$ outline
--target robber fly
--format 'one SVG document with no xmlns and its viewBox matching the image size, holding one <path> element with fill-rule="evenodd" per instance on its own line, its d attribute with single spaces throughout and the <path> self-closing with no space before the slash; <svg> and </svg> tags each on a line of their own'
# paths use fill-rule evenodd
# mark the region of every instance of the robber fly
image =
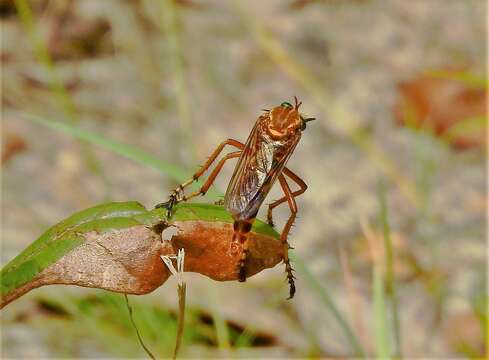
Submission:
<svg viewBox="0 0 489 360">
<path fill-rule="evenodd" d="M 291 214 L 281 233 L 280 239 L 283 245 L 283 257 L 290 286 L 289 299 L 293 297 L 295 293 L 294 278 L 288 255 L 289 246 L 287 240 L 288 234 L 296 217 L 297 209 L 295 197 L 305 192 L 307 188 L 305 182 L 285 166 L 301 137 L 301 133 L 306 129 L 306 124 L 315 118 L 307 118 L 298 112 L 302 103 L 295 98 L 295 105 L 285 102 L 269 110 L 265 109 L 263 114 L 259 116 L 245 144 L 233 139 L 229 139 L 221 143 L 202 167 L 192 178 L 177 187 L 171 194 L 168 202 L 157 205 L 157 207 L 166 207 L 170 218 L 173 206 L 178 203 L 206 193 L 227 160 L 234 158 L 239 158 L 224 198 L 224 206 L 230 213 L 234 220 L 233 242 L 241 245 L 242 251 L 238 272 L 239 281 L 246 281 L 246 261 L 248 250 L 248 236 L 259 209 L 274 183 L 278 180 L 284 192 L 284 196 L 268 205 L 267 219 L 269 224 L 273 226 L 272 210 L 281 203 L 288 202 Z M 183 189 L 201 177 L 216 159 L 226 145 L 230 145 L 240 149 L 224 156 L 218 163 L 200 190 L 186 196 Z M 299 190 L 292 191 L 287 181 L 286 177 L 298 184 Z"/>
</svg>

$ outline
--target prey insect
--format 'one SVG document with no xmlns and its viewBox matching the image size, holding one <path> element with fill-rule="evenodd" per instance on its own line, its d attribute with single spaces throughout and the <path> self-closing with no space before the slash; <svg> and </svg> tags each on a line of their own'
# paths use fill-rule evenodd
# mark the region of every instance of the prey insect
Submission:
<svg viewBox="0 0 489 360">
<path fill-rule="evenodd" d="M 302 103 L 295 98 L 295 105 L 284 102 L 259 116 L 245 144 L 233 139 L 224 140 L 215 150 L 200 170 L 195 173 L 192 178 L 178 186 L 171 194 L 168 201 L 156 207 L 167 207 L 169 218 L 173 207 L 178 203 L 206 193 L 228 159 L 239 158 L 224 198 L 224 206 L 234 219 L 233 244 L 239 244 L 242 248 L 240 262 L 237 270 L 239 281 L 246 281 L 246 262 L 248 251 L 248 236 L 259 209 L 277 179 L 285 195 L 268 205 L 267 217 L 269 224 L 273 226 L 273 220 L 272 215 L 273 209 L 284 202 L 288 203 L 291 213 L 281 233 L 280 239 L 283 246 L 283 260 L 286 267 L 287 277 L 290 286 L 289 299 L 293 297 L 295 293 L 294 275 L 288 256 L 288 235 L 297 214 L 297 206 L 295 198 L 306 191 L 307 186 L 302 179 L 286 167 L 286 163 L 292 154 L 301 137 L 301 133 L 306 129 L 306 124 L 315 118 L 307 118 L 298 112 Z M 201 188 L 187 196 L 183 190 L 195 181 L 199 179 L 217 158 L 227 144 L 233 146 L 239 150 L 227 154 L 219 161 Z M 298 190 L 292 191 L 288 183 L 288 179 L 293 181 L 299 186 Z"/>
</svg>

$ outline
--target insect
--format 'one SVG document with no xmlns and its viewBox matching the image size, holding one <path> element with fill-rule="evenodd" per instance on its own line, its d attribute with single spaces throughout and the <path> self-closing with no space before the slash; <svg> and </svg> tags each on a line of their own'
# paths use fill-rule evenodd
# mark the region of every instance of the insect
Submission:
<svg viewBox="0 0 489 360">
<path fill-rule="evenodd" d="M 238 271 L 238 281 L 246 281 L 246 261 L 248 250 L 248 236 L 259 209 L 277 179 L 285 195 L 268 205 L 267 221 L 273 227 L 272 210 L 284 202 L 288 203 L 291 213 L 281 233 L 280 239 L 283 246 L 283 260 L 286 267 L 287 277 L 290 286 L 289 299 L 293 297 L 295 293 L 294 275 L 288 256 L 289 245 L 287 240 L 289 232 L 296 217 L 297 209 L 295 198 L 306 191 L 307 186 L 303 180 L 285 166 L 301 137 L 301 133 L 306 129 L 306 124 L 315 118 L 307 118 L 298 112 L 302 103 L 294 97 L 295 105 L 285 102 L 269 110 L 265 108 L 263 114 L 259 116 L 245 144 L 233 139 L 227 139 L 218 146 L 200 170 L 195 173 L 192 178 L 178 186 L 170 195 L 168 202 L 156 206 L 168 208 L 168 217 L 170 217 L 173 206 L 178 203 L 206 193 L 228 159 L 239 158 L 224 198 L 224 206 L 234 219 L 233 244 L 241 244 L 242 250 Z M 202 187 L 186 197 L 184 189 L 200 178 L 217 158 L 227 144 L 233 146 L 240 150 L 227 154 L 219 161 Z M 287 178 L 295 182 L 300 187 L 295 192 L 291 190 Z"/>
</svg>

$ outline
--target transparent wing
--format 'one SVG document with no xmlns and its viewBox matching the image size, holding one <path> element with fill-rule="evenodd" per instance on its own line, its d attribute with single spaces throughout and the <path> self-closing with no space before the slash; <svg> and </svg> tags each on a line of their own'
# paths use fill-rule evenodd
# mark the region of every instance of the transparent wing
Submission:
<svg viewBox="0 0 489 360">
<path fill-rule="evenodd" d="M 225 205 L 227 209 L 235 218 L 242 219 L 248 219 L 254 217 L 277 178 L 281 172 L 299 140 L 300 136 L 283 145 L 261 138 L 257 130 L 258 121 L 250 135 L 236 167 L 225 196 Z"/>
</svg>

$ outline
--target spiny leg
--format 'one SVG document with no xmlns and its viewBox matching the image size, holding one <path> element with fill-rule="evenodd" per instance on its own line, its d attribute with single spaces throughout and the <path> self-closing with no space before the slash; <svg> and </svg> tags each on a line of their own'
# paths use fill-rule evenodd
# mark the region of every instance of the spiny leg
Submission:
<svg viewBox="0 0 489 360">
<path fill-rule="evenodd" d="M 230 159 L 239 157 L 241 155 L 241 151 L 237 151 L 228 154 L 221 159 L 218 164 L 214 169 L 204 184 L 199 190 L 192 193 L 188 196 L 183 195 L 181 198 L 181 201 L 187 201 L 192 198 L 201 195 L 205 195 L 208 190 L 221 170 L 225 162 Z"/>
<path fill-rule="evenodd" d="M 288 255 L 289 245 L 287 241 L 288 235 L 294 221 L 296 217 L 297 210 L 297 206 L 292 192 L 283 174 L 281 174 L 278 179 L 283 190 L 291 211 L 291 214 L 282 231 L 280 237 L 283 247 L 283 260 L 286 267 L 287 276 L 290 287 L 289 294 L 289 299 L 293 298 L 296 290 L 294 280 L 293 269 L 291 266 L 290 261 Z"/>
<path fill-rule="evenodd" d="M 171 193 L 168 201 L 164 203 L 157 204 L 155 208 L 164 207 L 168 210 L 167 216 L 170 217 L 173 206 L 182 200 L 182 195 L 185 188 L 194 182 L 198 180 L 216 159 L 222 151 L 226 145 L 230 145 L 238 148 L 239 149 L 243 149 L 245 145 L 242 143 L 234 139 L 228 139 L 219 144 L 219 145 L 200 169 L 191 178 L 180 185 L 174 190 Z"/>
<path fill-rule="evenodd" d="M 307 190 L 307 186 L 305 182 L 297 175 L 287 168 L 284 168 L 282 173 L 288 176 L 288 177 L 299 185 L 300 189 L 296 191 L 292 192 L 292 197 L 296 197 L 302 194 Z M 274 226 L 273 218 L 272 213 L 273 209 L 287 200 L 287 196 L 285 196 L 271 203 L 268 208 L 267 219 L 269 225 Z"/>
</svg>

